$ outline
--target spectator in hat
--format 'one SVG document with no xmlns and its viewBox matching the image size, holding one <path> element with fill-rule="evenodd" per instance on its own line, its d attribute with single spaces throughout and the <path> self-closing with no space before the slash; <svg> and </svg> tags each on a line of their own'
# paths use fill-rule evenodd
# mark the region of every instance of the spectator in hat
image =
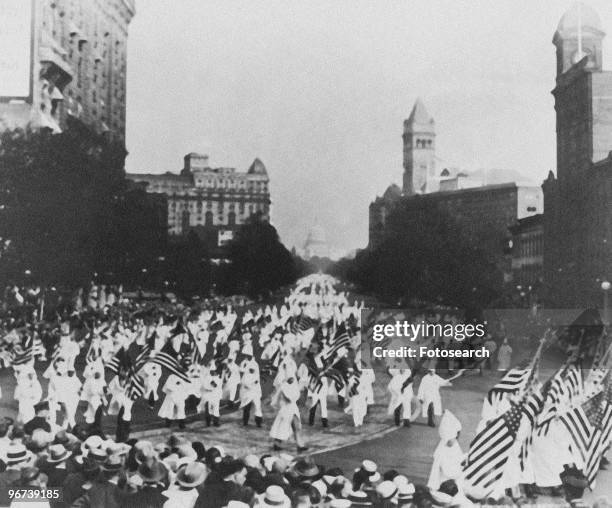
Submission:
<svg viewBox="0 0 612 508">
<path fill-rule="evenodd" d="M 224 506 L 230 500 L 244 497 L 248 497 L 243 489 L 243 487 L 246 481 L 247 469 L 243 461 L 234 459 L 230 457 L 225 457 L 216 467 L 216 475 L 210 475 L 204 487 L 195 504 L 195 508 L 216 508 L 220 506 Z"/>
<path fill-rule="evenodd" d="M 353 490 L 357 491 L 358 490 L 368 488 L 373 488 L 374 484 L 381 480 L 381 476 L 377 471 L 377 466 L 372 460 L 364 460 L 362 463 L 360 468 L 356 469 L 353 478 Z"/>
<path fill-rule="evenodd" d="M 12 441 L 6 449 L 6 469 L 0 473 L 0 506 L 7 506 L 11 503 L 8 497 L 8 489 L 14 485 L 21 478 L 21 470 L 32 465 L 33 456 L 20 441 Z"/>
<path fill-rule="evenodd" d="M 142 481 L 142 486 L 138 491 L 122 496 L 121 507 L 128 508 L 162 508 L 168 499 L 164 493 L 168 480 L 168 471 L 161 461 L 154 460 L 148 460 L 139 466 L 138 475 Z"/>
<path fill-rule="evenodd" d="M 24 432 L 29 435 L 31 435 L 35 429 L 41 428 L 47 432 L 51 432 L 51 426 L 49 422 L 49 402 L 46 400 L 38 403 L 34 405 L 35 416 L 29 421 L 24 425 Z"/>
<path fill-rule="evenodd" d="M 91 458 L 85 457 L 77 470 L 68 474 L 62 485 L 63 495 L 63 501 L 65 506 L 69 506 L 80 497 L 87 493 L 100 473 L 101 469 L 99 464 Z"/>
<path fill-rule="evenodd" d="M 119 487 L 123 463 L 120 457 L 115 455 L 106 456 L 101 468 L 101 474 L 91 482 L 90 488 L 72 504 L 72 508 L 119 508 L 122 498 L 125 494 Z M 92 468 L 99 463 L 92 459 Z"/>
<path fill-rule="evenodd" d="M 43 464 L 41 464 L 41 470 L 48 475 L 48 487 L 57 487 L 61 486 L 68 475 L 68 472 L 66 466 L 66 462 L 72 453 L 61 444 L 54 444 L 49 446 L 47 456 Z"/>
<path fill-rule="evenodd" d="M 6 451 L 11 441 L 9 436 L 9 432 L 11 428 L 12 422 L 5 418 L 1 418 L 0 421 L 0 460 L 6 463 Z"/>
<path fill-rule="evenodd" d="M 291 500 L 285 493 L 281 487 L 273 485 L 267 488 L 265 492 L 257 498 L 255 506 L 263 508 L 291 508 Z"/>
<path fill-rule="evenodd" d="M 164 508 L 193 508 L 199 495 L 197 487 L 201 485 L 206 478 L 207 474 L 206 466 L 199 462 L 193 462 L 180 466 L 177 473 L 175 484 L 163 493 L 169 498 L 164 504 Z"/>
</svg>

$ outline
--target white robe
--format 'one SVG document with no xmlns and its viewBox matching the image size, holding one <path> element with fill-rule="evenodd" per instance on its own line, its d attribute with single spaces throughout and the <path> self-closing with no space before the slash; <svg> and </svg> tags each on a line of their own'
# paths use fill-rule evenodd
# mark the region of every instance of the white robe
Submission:
<svg viewBox="0 0 612 508">
<path fill-rule="evenodd" d="M 185 402 L 190 393 L 188 384 L 173 373 L 168 378 L 162 390 L 166 394 L 158 413 L 161 418 L 173 420 L 181 420 L 185 419 Z"/>
<path fill-rule="evenodd" d="M 447 445 L 448 441 L 440 441 L 433 455 L 433 462 L 427 485 L 430 489 L 437 490 L 444 481 L 453 480 L 459 484 L 462 473 L 462 468 L 461 463 L 464 459 L 464 455 L 459 444 L 455 438 L 450 446 Z"/>
<path fill-rule="evenodd" d="M 271 428 L 270 435 L 273 439 L 284 441 L 288 440 L 293 433 L 293 429 L 292 425 L 295 419 L 298 426 L 300 426 L 300 416 L 299 409 L 297 405 L 297 401 L 300 396 L 300 391 L 296 381 L 291 384 L 285 382 L 276 393 L 273 398 L 273 404 L 278 406 L 279 409 Z"/>
<path fill-rule="evenodd" d="M 442 406 L 441 397 L 439 389 L 445 386 L 451 386 L 450 382 L 442 378 L 436 374 L 429 374 L 429 373 L 423 377 L 420 384 L 417 397 L 422 403 L 422 416 L 427 418 L 427 412 L 429 404 L 433 404 L 434 414 L 438 416 L 442 415 Z"/>
</svg>

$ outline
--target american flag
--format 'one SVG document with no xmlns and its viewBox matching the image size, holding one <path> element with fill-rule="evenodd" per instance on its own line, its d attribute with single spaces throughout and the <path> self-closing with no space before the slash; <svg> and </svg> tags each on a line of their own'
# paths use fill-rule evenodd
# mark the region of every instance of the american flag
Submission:
<svg viewBox="0 0 612 508">
<path fill-rule="evenodd" d="M 485 428 L 476 436 L 470 445 L 463 473 L 464 482 L 468 491 L 480 492 L 479 496 L 486 497 L 496 488 L 496 484 L 502 477 L 506 465 L 512 452 L 522 415 L 522 405 L 511 402 L 511 408 L 505 413 L 489 422 Z"/>
<path fill-rule="evenodd" d="M 344 323 L 341 323 L 338 329 L 328 345 L 324 349 L 322 352 L 323 363 L 327 365 L 331 364 L 338 353 L 343 348 L 350 348 L 350 338 Z"/>
<path fill-rule="evenodd" d="M 122 346 L 109 362 L 104 366 L 117 375 L 124 374 L 128 380 L 127 395 L 132 400 L 136 400 L 142 396 L 144 392 L 144 382 L 141 376 L 138 375 L 136 365 L 131 360 L 126 350 Z"/>
<path fill-rule="evenodd" d="M 348 395 L 352 397 L 357 394 L 360 385 L 361 377 L 362 372 L 355 363 L 353 366 L 353 371 L 349 374 L 348 385 L 350 387 L 348 391 Z"/>
<path fill-rule="evenodd" d="M 185 382 L 189 383 L 190 379 L 184 369 L 179 362 L 177 355 L 172 348 L 170 343 L 167 343 L 161 351 L 151 353 L 145 361 L 159 364 L 162 367 L 174 374 Z"/>
<path fill-rule="evenodd" d="M 609 445 L 612 434 L 612 405 L 608 401 L 604 401 L 603 417 L 601 421 L 601 427 L 595 430 L 591 439 L 587 453 L 584 470 L 585 475 L 589 482 L 592 489 L 595 485 L 596 476 L 599 470 L 600 463 L 603 456 Z"/>
<path fill-rule="evenodd" d="M 516 393 L 521 390 L 524 389 L 530 377 L 530 375 L 533 369 L 523 369 L 513 368 L 488 392 L 487 399 L 491 404 L 496 400 L 497 400 L 505 394 Z"/>
<path fill-rule="evenodd" d="M 587 416 L 582 406 L 577 406 L 559 415 L 559 419 L 568 431 L 571 437 L 572 443 L 572 449 L 579 453 L 584 461 L 587 456 L 587 452 L 593 435 L 594 429 Z"/>
</svg>

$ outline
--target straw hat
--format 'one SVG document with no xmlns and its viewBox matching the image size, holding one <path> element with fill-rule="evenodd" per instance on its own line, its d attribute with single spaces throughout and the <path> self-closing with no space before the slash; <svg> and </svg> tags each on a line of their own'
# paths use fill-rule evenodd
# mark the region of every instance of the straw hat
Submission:
<svg viewBox="0 0 612 508">
<path fill-rule="evenodd" d="M 193 488 L 203 483 L 207 475 L 207 470 L 205 465 L 199 462 L 193 462 L 179 468 L 176 479 L 177 483 L 183 487 L 189 488 Z"/>
</svg>

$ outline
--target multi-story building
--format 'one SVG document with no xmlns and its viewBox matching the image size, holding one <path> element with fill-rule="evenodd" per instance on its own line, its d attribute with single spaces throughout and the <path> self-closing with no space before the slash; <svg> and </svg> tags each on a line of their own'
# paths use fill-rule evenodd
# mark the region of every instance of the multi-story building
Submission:
<svg viewBox="0 0 612 508">
<path fill-rule="evenodd" d="M 409 117 L 404 123 L 403 144 L 404 173 L 403 190 L 394 184 L 388 187 L 382 197 L 377 197 L 369 206 L 369 248 L 376 248 L 384 236 L 387 218 L 398 203 L 406 210 L 410 210 L 415 219 L 433 209 L 438 208 L 449 214 L 472 243 L 483 248 L 503 271 L 507 281 L 512 280 L 508 246 L 510 238 L 508 228 L 519 220 L 543 212 L 542 191 L 538 186 L 523 182 L 524 178 L 515 172 L 498 170 L 467 172 L 452 168 L 436 169 L 435 138 L 435 122 L 427 112 L 421 100 L 417 100 Z"/>
<path fill-rule="evenodd" d="M 135 13 L 135 0 L 3 0 L 0 12 L 0 67 L 3 71 L 3 79 L 0 83 L 0 120 L 9 127 L 30 125 L 49 128 L 57 132 L 64 128 L 69 118 L 78 120 L 99 133 L 108 133 L 121 140 L 125 138 L 126 104 L 126 77 L 128 26 Z"/>
<path fill-rule="evenodd" d="M 167 197 L 168 207 L 168 231 L 171 236 L 185 235 L 193 230 L 211 247 L 221 247 L 232 239 L 237 228 L 253 215 L 259 215 L 262 220 L 269 221 L 270 211 L 270 203 L 269 178 L 264 164 L 256 158 L 246 172 L 240 172 L 233 168 L 222 167 L 214 168 L 210 167 L 207 154 L 189 153 L 184 158 L 184 166 L 180 174 L 168 172 L 164 174 L 144 174 L 132 173 L 127 175 L 129 179 L 145 184 L 147 192 L 163 194 Z"/>
<path fill-rule="evenodd" d="M 544 278 L 550 303 L 566 306 L 598 305 L 601 301 L 601 284 L 612 279 L 612 72 L 602 70 L 602 41 L 605 35 L 598 14 L 586 5 L 577 2 L 561 19 L 553 38 L 557 59 L 557 76 L 554 91 L 557 132 L 557 175 L 551 172 L 543 184 L 545 208 L 544 223 Z"/>
<path fill-rule="evenodd" d="M 512 236 L 510 245 L 512 257 L 512 279 L 514 284 L 527 288 L 539 287 L 543 281 L 543 249 L 544 241 L 543 214 L 538 214 L 520 219 L 513 225 L 508 228 Z"/>
</svg>

